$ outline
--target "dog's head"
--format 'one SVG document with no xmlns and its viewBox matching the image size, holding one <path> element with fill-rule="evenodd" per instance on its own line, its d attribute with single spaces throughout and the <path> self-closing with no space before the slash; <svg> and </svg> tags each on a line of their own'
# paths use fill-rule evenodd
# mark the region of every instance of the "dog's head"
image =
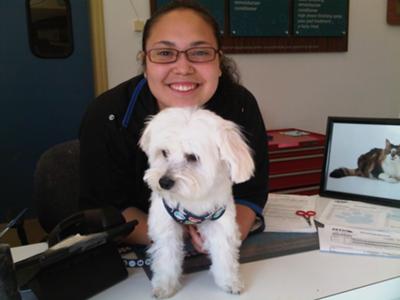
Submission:
<svg viewBox="0 0 400 300">
<path fill-rule="evenodd" d="M 243 182 L 247 180 L 253 175 L 254 165 L 250 150 L 243 138 L 239 128 L 235 123 L 223 119 L 211 111 L 195 108 L 166 108 L 156 115 L 147 123 L 139 144 L 148 157 L 150 167 L 146 172 L 144 179 L 149 185 L 151 189 L 163 194 L 173 194 L 176 198 L 187 199 L 205 196 L 213 190 L 217 193 L 217 189 L 224 185 Z"/>
</svg>

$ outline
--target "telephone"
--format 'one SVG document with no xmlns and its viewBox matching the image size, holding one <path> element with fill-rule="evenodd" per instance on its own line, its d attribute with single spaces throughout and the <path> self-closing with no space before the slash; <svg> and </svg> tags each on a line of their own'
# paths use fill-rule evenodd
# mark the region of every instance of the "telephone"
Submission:
<svg viewBox="0 0 400 300">
<path fill-rule="evenodd" d="M 108 231 L 119 226 L 128 225 L 122 228 L 121 236 L 129 234 L 139 222 L 135 220 L 129 223 L 126 223 L 121 213 L 115 207 L 104 207 L 106 208 L 91 209 L 78 212 L 68 217 L 59 223 L 49 234 L 48 241 L 49 248 L 71 236 L 76 234 L 85 235 Z"/>
<path fill-rule="evenodd" d="M 36 295 L 38 299 L 86 299 L 126 278 L 128 274 L 118 250 L 117 242 L 130 233 L 138 223 L 137 221 L 126 222 L 120 212 L 111 206 L 106 208 L 86 210 L 74 214 L 60 222 L 49 234 L 48 242 L 49 248 L 44 252 L 15 263 L 15 269 L 20 293 L 28 291 Z"/>
</svg>

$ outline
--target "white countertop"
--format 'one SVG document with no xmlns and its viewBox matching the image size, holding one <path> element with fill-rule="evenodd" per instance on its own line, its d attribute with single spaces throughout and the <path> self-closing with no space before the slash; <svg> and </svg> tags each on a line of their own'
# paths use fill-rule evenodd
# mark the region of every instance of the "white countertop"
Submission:
<svg viewBox="0 0 400 300">
<path fill-rule="evenodd" d="M 323 297 L 370 284 L 379 281 L 400 276 L 400 259 L 366 256 L 359 256 L 342 254 L 326 253 L 317 250 L 273 258 L 241 265 L 241 271 L 245 284 L 245 290 L 240 296 L 227 294 L 216 286 L 210 272 L 205 271 L 184 275 L 182 282 L 182 287 L 172 299 L 193 300 L 213 299 L 268 300 L 282 299 L 307 300 Z M 150 282 L 142 269 L 133 269 L 129 277 L 122 282 L 92 298 L 98 300 L 109 299 L 118 300 L 135 298 L 141 300 L 152 299 Z"/>
</svg>

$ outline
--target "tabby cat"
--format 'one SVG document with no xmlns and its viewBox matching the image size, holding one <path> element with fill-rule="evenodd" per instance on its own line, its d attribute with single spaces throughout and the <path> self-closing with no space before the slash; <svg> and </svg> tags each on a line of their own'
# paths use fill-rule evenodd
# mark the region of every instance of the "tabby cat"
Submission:
<svg viewBox="0 0 400 300">
<path fill-rule="evenodd" d="M 380 179 L 387 182 L 395 183 L 400 181 L 400 145 L 394 145 L 386 138 L 386 145 L 384 149 L 378 148 L 371 149 L 368 153 L 362 154 L 358 159 L 358 168 L 354 169 L 344 168 L 344 167 L 333 170 L 330 174 L 331 177 L 336 178 L 341 178 L 347 176 L 356 176 Z"/>
</svg>

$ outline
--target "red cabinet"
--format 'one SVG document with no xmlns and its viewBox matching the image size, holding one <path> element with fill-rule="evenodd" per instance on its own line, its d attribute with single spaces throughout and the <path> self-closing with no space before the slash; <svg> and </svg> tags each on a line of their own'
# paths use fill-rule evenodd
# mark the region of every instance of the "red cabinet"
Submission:
<svg viewBox="0 0 400 300">
<path fill-rule="evenodd" d="M 317 194 L 319 191 L 319 186 L 322 166 L 323 164 L 325 136 L 317 133 L 293 128 L 266 131 L 270 140 L 268 141 L 269 153 L 270 169 L 269 178 L 269 190 L 276 193 L 311 194 Z"/>
</svg>

